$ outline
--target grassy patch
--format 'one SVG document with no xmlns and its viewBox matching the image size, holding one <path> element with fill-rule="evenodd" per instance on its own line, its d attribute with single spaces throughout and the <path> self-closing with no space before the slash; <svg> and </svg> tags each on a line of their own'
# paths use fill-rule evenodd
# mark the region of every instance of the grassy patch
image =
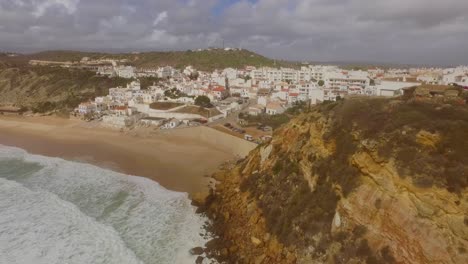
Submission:
<svg viewBox="0 0 468 264">
<path fill-rule="evenodd" d="M 459 192 L 468 186 L 468 107 L 464 105 L 444 105 L 410 101 L 392 102 L 388 99 L 355 99 L 333 104 L 327 104 L 320 106 L 320 110 L 334 120 L 332 129 L 325 139 L 335 139 L 337 143 L 337 153 L 329 160 L 324 162 L 328 167 L 322 168 L 320 172 L 331 174 L 338 172 L 334 175 L 345 190 L 352 189 L 353 182 L 342 178 L 345 175 L 352 175 L 356 172 L 349 166 L 347 160 L 356 150 L 356 141 L 352 139 L 351 133 L 358 133 L 360 142 L 365 139 L 377 140 L 379 144 L 379 154 L 387 158 L 394 157 L 401 174 L 411 176 L 415 184 L 422 187 L 436 186 L 446 188 L 453 192 Z M 416 134 L 421 130 L 439 134 L 441 138 L 434 149 L 424 147 L 417 143 Z M 333 172 L 329 172 L 334 167 Z"/>
<path fill-rule="evenodd" d="M 195 114 L 200 115 L 206 118 L 208 118 L 222 114 L 220 111 L 215 108 L 206 108 L 198 106 L 186 106 L 174 112 L 180 113 L 193 114 Z"/>
<path fill-rule="evenodd" d="M 153 102 L 155 103 L 151 103 L 150 106 L 151 109 L 160 110 L 167 110 L 172 109 L 183 105 L 185 104 L 173 102 Z"/>
</svg>

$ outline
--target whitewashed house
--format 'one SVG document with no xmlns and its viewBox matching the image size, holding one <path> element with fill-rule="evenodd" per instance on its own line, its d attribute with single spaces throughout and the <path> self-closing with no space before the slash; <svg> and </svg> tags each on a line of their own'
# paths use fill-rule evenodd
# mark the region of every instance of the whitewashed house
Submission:
<svg viewBox="0 0 468 264">
<path fill-rule="evenodd" d="M 271 102 L 269 103 L 268 103 L 265 109 L 266 113 L 266 114 L 270 115 L 274 115 L 281 114 L 285 112 L 285 108 L 278 102 Z"/>
<path fill-rule="evenodd" d="M 376 85 L 376 95 L 378 96 L 391 97 L 395 96 L 402 95 L 405 88 L 415 87 L 420 85 L 420 83 L 402 82 L 383 81 Z"/>
<path fill-rule="evenodd" d="M 324 101 L 324 90 L 318 87 L 314 87 L 316 88 L 311 89 L 309 95 L 310 103 L 312 104 L 316 104 Z"/>
<path fill-rule="evenodd" d="M 83 115 L 90 114 L 91 114 L 97 111 L 97 107 L 95 103 L 93 102 L 86 102 L 79 104 L 79 105 L 77 109 L 79 113 Z"/>
<path fill-rule="evenodd" d="M 172 76 L 172 67 L 167 66 L 165 67 L 159 67 L 157 70 L 157 76 L 160 78 L 167 78 Z"/>
<path fill-rule="evenodd" d="M 268 102 L 269 102 L 268 97 L 269 96 L 258 96 L 257 100 L 257 104 L 266 107 Z"/>
<path fill-rule="evenodd" d="M 265 109 L 265 106 L 259 105 L 252 105 L 254 106 L 250 106 L 248 110 L 249 115 L 256 116 L 263 114 Z"/>
<path fill-rule="evenodd" d="M 116 75 L 122 78 L 128 78 L 126 79 L 134 78 L 136 77 L 135 68 L 131 66 L 117 66 L 119 67 L 115 67 Z"/>
<path fill-rule="evenodd" d="M 177 119 L 172 119 L 163 124 L 162 128 L 167 129 L 173 129 L 177 127 L 181 124 L 181 121 Z"/>
</svg>

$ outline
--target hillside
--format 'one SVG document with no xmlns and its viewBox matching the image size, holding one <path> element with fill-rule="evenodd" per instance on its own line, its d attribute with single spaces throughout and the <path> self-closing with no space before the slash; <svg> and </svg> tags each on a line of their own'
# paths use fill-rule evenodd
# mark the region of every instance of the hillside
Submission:
<svg viewBox="0 0 468 264">
<path fill-rule="evenodd" d="M 247 50 L 233 50 L 227 51 L 220 49 L 212 49 L 214 50 L 192 51 L 153 52 L 129 53 L 114 54 L 108 53 L 80 52 L 78 51 L 47 51 L 28 55 L 24 55 L 19 58 L 15 58 L 15 60 L 22 60 L 23 62 L 31 59 L 38 60 L 65 61 L 78 62 L 84 57 L 88 57 L 91 59 L 110 59 L 127 60 L 129 64 L 139 67 L 153 67 L 170 65 L 179 68 L 191 65 L 200 70 L 209 71 L 216 69 L 223 69 L 228 67 L 241 68 L 248 65 L 255 66 L 294 66 L 294 64 L 280 61 L 276 62 L 273 60 Z"/>
<path fill-rule="evenodd" d="M 0 105 L 12 105 L 29 108 L 35 111 L 44 112 L 52 110 L 69 110 L 75 107 L 81 102 L 93 97 L 107 94 L 109 88 L 127 84 L 127 79 L 98 77 L 92 72 L 82 70 L 40 66 L 32 66 L 28 64 L 29 60 L 68 61 L 79 62 L 84 56 L 93 59 L 110 59 L 127 60 L 129 64 L 141 67 L 153 67 L 169 65 L 181 68 L 190 65 L 202 70 L 222 69 L 228 67 L 242 68 L 247 65 L 258 66 L 280 66 L 293 65 L 283 62 L 276 62 L 270 59 L 246 50 L 236 50 L 228 51 L 216 50 L 173 52 L 150 52 L 135 54 L 113 54 L 70 51 L 49 51 L 33 54 L 10 57 L 3 53 L 0 54 Z M 144 87 L 150 84 L 155 80 L 142 78 L 141 82 Z"/>
<path fill-rule="evenodd" d="M 213 230 L 220 238 L 208 244 L 208 254 L 228 263 L 464 263 L 468 263 L 468 140 L 468 107 L 464 105 L 424 101 L 410 97 L 398 99 L 348 99 L 340 102 L 323 104 L 299 116 L 275 132 L 272 142 L 258 147 L 245 159 L 215 174 L 218 184 L 202 208 L 213 221 Z"/>
<path fill-rule="evenodd" d="M 2 65 L 0 61 L 0 105 L 13 105 L 19 107 L 25 107 L 31 110 L 39 112 L 47 112 L 53 110 L 70 110 L 77 106 L 80 102 L 102 95 L 106 95 L 109 88 L 127 84 L 128 80 L 117 78 L 98 77 L 93 73 L 88 71 L 73 69 L 67 69 L 55 67 L 30 67 L 26 66 L 16 67 L 9 65 Z"/>
</svg>

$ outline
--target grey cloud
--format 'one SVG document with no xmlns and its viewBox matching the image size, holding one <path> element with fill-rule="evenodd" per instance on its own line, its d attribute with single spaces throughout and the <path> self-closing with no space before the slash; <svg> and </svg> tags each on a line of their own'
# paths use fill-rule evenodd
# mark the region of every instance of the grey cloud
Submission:
<svg viewBox="0 0 468 264">
<path fill-rule="evenodd" d="M 211 14 L 218 0 L 50 0 L 1 0 L 0 5 L 0 49 L 24 51 L 35 51 L 49 49 L 120 50 L 160 50 L 197 48 L 221 44 L 221 38 L 229 45 L 251 49 L 274 58 L 302 60 L 341 60 L 447 64 L 468 63 L 468 53 L 465 48 L 468 43 L 468 1 L 462 0 L 263 0 L 254 1 L 240 0 L 218 15 Z"/>
</svg>

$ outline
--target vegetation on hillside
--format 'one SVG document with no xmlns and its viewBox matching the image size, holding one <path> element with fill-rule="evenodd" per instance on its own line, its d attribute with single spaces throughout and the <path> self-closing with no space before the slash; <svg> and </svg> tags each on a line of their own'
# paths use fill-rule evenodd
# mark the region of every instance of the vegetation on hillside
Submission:
<svg viewBox="0 0 468 264">
<path fill-rule="evenodd" d="M 206 108 L 210 108 L 214 106 L 211 104 L 211 100 L 207 96 L 201 95 L 202 96 L 197 96 L 195 99 L 195 105 L 200 106 Z"/>
<path fill-rule="evenodd" d="M 403 100 L 372 98 L 331 101 L 315 107 L 311 112 L 301 115 L 291 123 L 281 128 L 274 136 L 289 135 L 283 139 L 288 143 L 274 141 L 272 154 L 276 160 L 269 171 L 256 170 L 247 176 L 241 186 L 242 191 L 247 191 L 255 198 L 265 217 L 268 231 L 276 236 L 284 245 L 303 249 L 313 245 L 316 256 L 324 254 L 332 243 L 339 242 L 342 246 L 341 251 L 334 257 L 335 263 L 347 263 L 353 259 L 361 259 L 368 263 L 395 263 L 391 253 L 385 246 L 376 251 L 370 249 L 367 240 L 363 238 L 366 229 L 358 226 L 351 232 L 342 232 L 332 235 L 330 230 L 338 203 L 342 198 L 350 195 L 360 183 L 360 170 L 351 164 L 353 155 L 371 146 L 385 162 L 393 159 L 401 177 L 410 179 L 414 185 L 423 188 L 436 187 L 460 195 L 462 190 L 468 187 L 468 105 L 444 104 L 407 98 Z M 316 156 L 314 150 L 305 148 L 312 136 L 306 125 L 318 122 L 327 119 L 325 132 L 322 139 L 325 144 L 331 144 L 335 146 L 333 153 L 326 157 Z M 316 176 L 315 191 L 311 191 L 308 183 L 305 179 L 300 164 L 305 159 L 313 164 L 311 174 Z M 249 166 L 246 161 L 241 166 Z"/>
<path fill-rule="evenodd" d="M 165 90 L 164 92 L 164 96 L 165 96 L 172 99 L 176 99 L 178 98 L 187 96 L 186 94 L 175 88 L 171 88 L 173 89 Z"/>
<path fill-rule="evenodd" d="M 0 69 L 0 92 L 2 96 L 0 103 L 14 104 L 20 107 L 25 107 L 36 112 L 48 112 L 54 110 L 71 110 L 81 102 L 92 99 L 97 96 L 107 95 L 109 88 L 126 85 L 128 80 L 120 78 L 97 77 L 93 72 L 75 69 L 67 69 L 58 67 L 30 66 L 9 68 Z"/>
<path fill-rule="evenodd" d="M 160 110 L 167 110 L 182 106 L 185 104 L 174 102 L 153 102 L 155 103 L 151 103 L 150 106 L 151 109 Z"/>
<path fill-rule="evenodd" d="M 154 85 L 160 82 L 163 79 L 156 77 L 142 77 L 137 79 L 141 82 L 140 83 L 141 89 L 148 89 L 149 87 Z"/>
<path fill-rule="evenodd" d="M 345 140 L 340 144 L 336 147 L 347 146 L 339 152 L 346 158 L 356 150 L 358 144 L 351 136 L 352 131 L 358 131 L 362 139 L 375 142 L 379 142 L 378 147 L 379 154 L 384 158 L 394 158 L 403 177 L 411 177 L 414 184 L 423 187 L 430 187 L 434 185 L 441 188 L 445 188 L 452 192 L 457 192 L 468 186 L 468 139 L 468 109 L 467 105 L 434 104 L 429 102 L 409 101 L 395 101 L 391 103 L 386 99 L 374 99 L 370 100 L 347 100 L 343 103 L 335 103 L 323 107 L 322 112 L 335 118 L 334 126 L 325 140 L 333 138 Z"/>
<path fill-rule="evenodd" d="M 22 58 L 25 59 L 47 60 L 56 61 L 65 61 L 78 62 L 84 57 L 88 57 L 91 59 L 110 59 L 127 60 L 129 63 L 138 67 L 153 67 L 170 65 L 178 68 L 182 68 L 186 66 L 191 65 L 200 70 L 207 71 L 211 71 L 215 69 L 222 69 L 230 67 L 241 68 L 248 65 L 255 66 L 289 66 L 293 67 L 298 66 L 293 63 L 282 61 L 276 61 L 247 50 L 233 50 L 227 51 L 220 49 L 211 49 L 213 50 L 193 51 L 151 52 L 113 54 L 105 53 L 82 52 L 74 51 L 47 51 L 29 55 Z"/>
</svg>

